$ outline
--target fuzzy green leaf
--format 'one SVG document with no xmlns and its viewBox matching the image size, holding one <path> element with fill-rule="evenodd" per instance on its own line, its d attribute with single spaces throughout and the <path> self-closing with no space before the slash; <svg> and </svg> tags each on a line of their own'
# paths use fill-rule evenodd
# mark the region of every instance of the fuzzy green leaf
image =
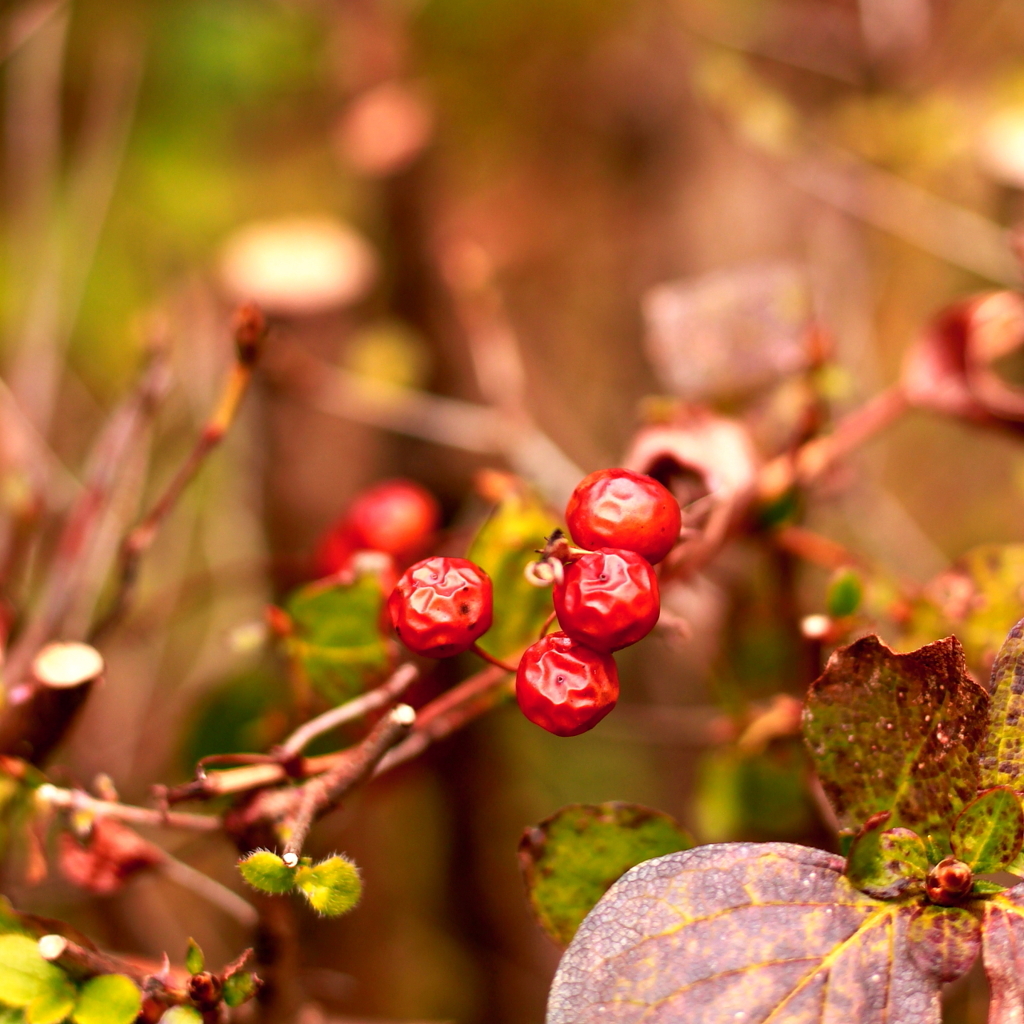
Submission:
<svg viewBox="0 0 1024 1024">
<path fill-rule="evenodd" d="M 960 643 L 953 636 L 907 654 L 896 654 L 871 635 L 833 653 L 821 677 L 811 685 L 804 712 L 804 734 L 820 779 L 843 827 L 856 829 L 874 815 L 889 810 L 891 827 L 907 827 L 945 851 L 951 822 L 978 790 L 978 750 L 986 731 L 989 700 L 987 693 L 967 673 Z"/>
<path fill-rule="evenodd" d="M 859 608 L 863 599 L 863 583 L 859 574 L 854 569 L 846 568 L 838 571 L 830 582 L 826 597 L 826 609 L 829 615 L 835 618 L 843 618 L 854 614 Z"/>
<path fill-rule="evenodd" d="M 202 1024 L 202 1017 L 198 1010 L 190 1006 L 179 1006 L 170 1007 L 160 1018 L 159 1024 Z"/>
<path fill-rule="evenodd" d="M 1004 869 L 1014 861 L 1024 844 L 1024 811 L 1015 792 L 1008 787 L 996 787 L 983 792 L 962 811 L 954 823 L 951 839 L 952 850 L 955 856 L 969 865 L 974 873 L 992 873 Z"/>
<path fill-rule="evenodd" d="M 494 625 L 478 642 L 482 648 L 496 657 L 511 657 L 537 639 L 540 629 L 552 610 L 552 596 L 550 587 L 538 588 L 527 582 L 523 575 L 526 565 L 537 558 L 537 550 L 543 548 L 546 539 L 558 526 L 558 522 L 524 484 L 511 485 L 506 495 L 477 533 L 466 556 L 487 572 L 493 582 Z"/>
<path fill-rule="evenodd" d="M 363 691 L 371 681 L 385 672 L 389 664 L 388 650 L 380 626 L 384 600 L 379 581 L 374 573 L 364 573 L 348 584 L 339 582 L 333 577 L 310 584 L 292 593 L 285 607 L 292 620 L 293 634 L 285 641 L 289 656 L 298 662 L 312 686 L 332 704 L 337 704 Z"/>
<path fill-rule="evenodd" d="M 125 975 L 111 974 L 92 978 L 82 986 L 72 1017 L 75 1024 L 132 1024 L 141 1009 L 142 999 L 140 991 L 133 981 Z"/>
<path fill-rule="evenodd" d="M 25 1009 L 27 1019 L 34 1024 L 48 1024 L 62 1020 L 72 1010 L 76 992 L 65 974 L 58 968 L 41 957 L 36 940 L 24 935 L 6 934 L 0 936 L 0 1002 Z"/>
<path fill-rule="evenodd" d="M 195 975 L 203 971 L 205 964 L 205 958 L 202 949 L 193 938 L 189 938 L 187 950 L 185 957 L 185 966 L 190 975 Z"/>
<path fill-rule="evenodd" d="M 312 866 L 301 866 L 296 870 L 295 885 L 315 910 L 322 915 L 334 917 L 347 913 L 355 907 L 362 895 L 362 883 L 358 869 L 352 862 L 343 856 L 336 855 Z"/>
<path fill-rule="evenodd" d="M 927 852 L 923 841 L 913 832 L 904 828 L 886 830 L 885 826 L 892 815 L 888 812 L 882 812 L 869 820 L 855 838 L 847 856 L 845 874 L 855 887 L 879 899 L 895 898 L 920 885 L 926 877 L 929 868 Z"/>
<path fill-rule="evenodd" d="M 597 805 L 569 805 L 524 833 L 519 845 L 519 860 L 533 911 L 544 930 L 559 944 L 568 944 L 586 915 L 614 882 L 635 865 L 650 859 L 690 848 L 693 840 L 667 815 L 638 805 L 610 802 Z"/>
<path fill-rule="evenodd" d="M 618 880 L 586 918 L 561 961 L 550 994 L 546 1024 L 667 1022 L 809 1024 L 855 1021 L 859 1024 L 940 1024 L 940 985 L 961 976 L 977 957 L 981 929 L 972 914 L 943 908 L 922 908 L 906 901 L 880 902 L 855 889 L 843 875 L 843 860 L 824 852 L 787 844 L 735 844 L 700 847 L 643 863 Z"/>
<path fill-rule="evenodd" d="M 1020 726 L 1024 712 L 1024 618 L 1013 626 L 1006 637 L 993 664 L 990 685 L 992 700 L 989 728 L 980 758 L 981 771 L 980 780 L 983 786 L 1009 786 L 1015 789 L 1024 788 L 1024 729 Z"/>
<path fill-rule="evenodd" d="M 222 994 L 225 1004 L 230 1007 L 240 1006 L 255 996 L 258 989 L 258 984 L 254 973 L 242 971 L 225 979 Z"/>
<path fill-rule="evenodd" d="M 238 867 L 245 881 L 254 888 L 270 894 L 283 894 L 291 891 L 295 885 L 295 869 L 288 867 L 280 857 L 270 851 L 259 850 L 250 854 L 239 862 Z"/>
</svg>

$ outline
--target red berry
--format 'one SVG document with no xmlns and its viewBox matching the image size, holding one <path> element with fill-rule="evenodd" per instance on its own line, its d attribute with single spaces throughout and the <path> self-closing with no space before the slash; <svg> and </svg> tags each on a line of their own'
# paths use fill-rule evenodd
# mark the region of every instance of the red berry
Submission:
<svg viewBox="0 0 1024 1024">
<path fill-rule="evenodd" d="M 388 600 L 388 609 L 393 626 L 402 642 L 414 652 L 434 658 L 450 657 L 468 650 L 489 628 L 492 622 L 492 584 L 490 578 L 480 567 L 465 559 L 435 556 L 414 564 L 402 575 Z"/>
<path fill-rule="evenodd" d="M 554 588 L 553 598 L 559 624 L 566 633 L 578 641 L 597 650 L 609 652 L 631 645 L 646 636 L 657 622 L 660 614 L 659 588 L 656 574 L 647 560 L 631 550 L 601 549 L 581 557 L 565 569 L 563 583 Z"/>
<path fill-rule="evenodd" d="M 366 549 L 385 552 L 404 564 L 417 558 L 427 549 L 440 521 L 440 507 L 431 493 L 414 481 L 395 479 L 377 484 L 358 495 L 347 514 L 324 535 L 317 550 L 316 563 L 320 575 L 329 575 L 346 568 L 353 551 Z"/>
<path fill-rule="evenodd" d="M 678 504 L 670 492 L 654 478 L 624 469 L 606 469 L 588 475 L 578 485 L 569 500 L 566 511 L 566 521 L 573 540 L 579 546 L 592 549 L 608 547 L 635 551 L 654 565 L 665 557 L 679 538 L 681 523 L 681 512 Z"/>
<path fill-rule="evenodd" d="M 616 664 L 612 656 L 589 648 L 563 632 L 557 632 L 546 636 L 526 650 L 519 663 L 516 680 L 516 696 L 520 709 L 530 721 L 559 736 L 574 736 L 590 730 L 613 709 L 618 699 L 619 687 Z"/>
</svg>

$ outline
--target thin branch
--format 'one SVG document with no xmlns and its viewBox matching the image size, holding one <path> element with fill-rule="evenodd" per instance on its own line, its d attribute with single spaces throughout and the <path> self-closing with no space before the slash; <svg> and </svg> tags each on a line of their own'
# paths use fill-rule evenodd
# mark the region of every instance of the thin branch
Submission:
<svg viewBox="0 0 1024 1024">
<path fill-rule="evenodd" d="M 86 812 L 99 816 L 104 816 L 136 824 L 160 828 L 174 828 L 205 832 L 216 831 L 221 828 L 221 820 L 215 816 L 172 812 L 123 804 L 118 802 L 98 799 L 80 790 L 64 789 L 46 783 L 36 789 L 35 796 L 36 800 L 51 807 L 65 810 Z"/>
<path fill-rule="evenodd" d="M 408 705 L 400 704 L 378 723 L 368 736 L 353 752 L 352 758 L 306 783 L 300 790 L 294 815 L 286 824 L 289 833 L 283 856 L 286 864 L 296 864 L 312 822 L 333 807 L 352 789 L 369 776 L 385 754 L 407 735 L 416 718 L 416 712 Z"/>
<path fill-rule="evenodd" d="M 253 368 L 266 333 L 266 324 L 262 314 L 255 305 L 249 304 L 236 310 L 234 328 L 237 355 L 227 378 L 217 405 L 188 456 L 149 511 L 129 533 L 122 545 L 120 578 L 111 606 L 103 618 L 93 629 L 90 636 L 94 641 L 108 632 L 123 616 L 131 599 L 142 559 L 153 543 L 161 527 L 176 505 L 185 489 L 202 467 L 207 457 L 220 443 L 235 419 L 252 377 Z"/>
<path fill-rule="evenodd" d="M 471 648 L 472 652 L 486 662 L 506 672 L 515 673 L 517 670 L 517 666 L 506 662 L 492 655 L 481 647 L 478 643 L 474 643 Z"/>
<path fill-rule="evenodd" d="M 55 964 L 76 978 L 83 979 L 109 974 L 125 974 L 141 986 L 151 976 L 130 962 L 100 951 L 81 946 L 61 934 L 48 934 L 41 937 L 38 941 L 39 954 L 43 959 Z"/>
<path fill-rule="evenodd" d="M 159 870 L 169 879 L 179 885 L 192 891 L 230 916 L 245 928 L 254 928 L 258 920 L 258 913 L 255 907 L 240 895 L 204 873 L 165 853 L 165 858 L 159 866 Z"/>
<path fill-rule="evenodd" d="M 292 757 L 298 755 L 313 739 L 346 723 L 394 702 L 419 676 L 419 669 L 410 662 L 399 667 L 386 682 L 370 691 L 322 714 L 307 722 L 292 733 L 279 748 L 281 754 Z"/>
</svg>

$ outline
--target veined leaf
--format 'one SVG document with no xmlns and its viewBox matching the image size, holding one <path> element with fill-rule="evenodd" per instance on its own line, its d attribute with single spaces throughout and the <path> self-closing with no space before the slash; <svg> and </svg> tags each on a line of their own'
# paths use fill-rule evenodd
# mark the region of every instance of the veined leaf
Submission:
<svg viewBox="0 0 1024 1024">
<path fill-rule="evenodd" d="M 983 792 L 962 811 L 955 821 L 951 837 L 953 854 L 970 867 L 974 873 L 991 873 L 1004 869 L 1014 861 L 1024 843 L 1024 812 L 1017 794 L 1008 787 L 996 787 Z"/>
<path fill-rule="evenodd" d="M 378 579 L 373 573 L 364 573 L 350 583 L 343 583 L 333 577 L 307 585 L 291 595 L 285 607 L 293 623 L 293 634 L 285 640 L 289 656 L 298 660 L 311 685 L 330 702 L 337 704 L 363 691 L 370 680 L 386 671 L 388 664 L 387 648 L 380 626 L 384 600 Z"/>
<path fill-rule="evenodd" d="M 983 960 L 990 987 L 991 999 L 988 1024 L 1015 1024 L 1024 1019 L 1024 883 L 986 899 L 984 906 L 983 931 Z"/>
<path fill-rule="evenodd" d="M 986 732 L 989 696 L 968 674 L 960 644 L 953 636 L 907 654 L 896 654 L 871 635 L 833 653 L 821 677 L 811 685 L 804 713 L 804 733 L 820 779 L 843 827 L 858 828 L 876 813 L 891 811 L 890 827 L 907 827 L 944 850 L 953 818 L 977 794 L 979 773 L 977 752 Z"/>
<path fill-rule="evenodd" d="M 522 483 L 507 487 L 504 497 L 478 532 L 466 556 L 487 572 L 493 582 L 494 625 L 479 641 L 481 647 L 493 656 L 506 657 L 514 655 L 536 640 L 543 623 L 552 610 L 551 588 L 531 586 L 523 576 L 526 565 L 538 557 L 536 553 L 559 524 L 534 494 Z"/>
<path fill-rule="evenodd" d="M 1018 790 L 1024 786 L 1024 731 L 1021 727 L 1021 719 L 1024 714 L 1024 618 L 1013 626 L 1002 645 L 993 665 L 990 684 L 992 699 L 989 728 L 980 758 L 980 779 L 983 786 L 997 786 L 1006 785 Z"/>
<path fill-rule="evenodd" d="M 638 805 L 610 802 L 597 805 L 569 805 L 524 833 L 519 845 L 519 860 L 533 910 L 541 926 L 558 944 L 567 945 L 586 915 L 613 883 L 632 867 L 646 860 L 690 848 L 693 840 L 667 815 Z"/>
<path fill-rule="evenodd" d="M 92 978 L 82 986 L 72 1017 L 74 1024 L 132 1024 L 140 1010 L 142 1002 L 141 993 L 133 981 L 125 975 L 111 974 Z"/>
<path fill-rule="evenodd" d="M 925 843 L 912 831 L 902 828 L 886 830 L 890 812 L 881 812 L 869 820 L 854 839 L 846 859 L 845 874 L 852 884 L 861 891 L 880 899 L 896 898 L 925 879 L 929 866 Z"/>
<path fill-rule="evenodd" d="M 882 903 L 855 889 L 843 875 L 843 860 L 830 854 L 788 844 L 725 844 L 702 847 L 645 862 L 619 880 L 586 918 L 561 961 L 551 991 L 546 1024 L 624 1024 L 664 1022 L 808 1024 L 855 1021 L 859 1024 L 938 1024 L 940 1017 L 939 986 L 967 971 L 980 946 L 979 923 L 971 914 L 896 902 Z"/>
</svg>

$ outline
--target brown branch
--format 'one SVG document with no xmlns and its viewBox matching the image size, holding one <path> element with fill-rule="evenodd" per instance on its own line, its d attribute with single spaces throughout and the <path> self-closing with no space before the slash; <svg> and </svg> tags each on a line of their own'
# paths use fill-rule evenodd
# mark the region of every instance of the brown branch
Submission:
<svg viewBox="0 0 1024 1024">
<path fill-rule="evenodd" d="M 470 649 L 475 654 L 480 658 L 491 665 L 508 672 L 515 673 L 517 670 L 517 666 L 506 662 L 492 655 L 481 647 L 475 642 Z"/>
<path fill-rule="evenodd" d="M 214 816 L 172 812 L 123 804 L 118 802 L 97 799 L 79 790 L 63 789 L 47 783 L 36 789 L 36 799 L 55 808 L 74 811 L 83 811 L 100 816 L 110 817 L 127 822 L 161 828 L 176 828 L 197 831 L 217 831 L 221 826 L 220 819 Z"/>
<path fill-rule="evenodd" d="M 173 510 L 185 489 L 202 467 L 210 453 L 218 446 L 234 421 L 249 384 L 267 329 L 262 312 L 252 303 L 240 307 L 235 313 L 234 328 L 236 357 L 225 383 L 217 405 L 188 456 L 149 511 L 129 533 L 122 545 L 120 575 L 115 595 L 105 616 L 92 630 L 90 638 L 95 642 L 121 620 L 131 600 L 142 559 L 153 543 L 162 525 Z"/>
<path fill-rule="evenodd" d="M 776 546 L 791 554 L 824 568 L 833 570 L 860 564 L 861 560 L 842 545 L 802 526 L 786 525 L 772 532 L 771 539 Z"/>
<path fill-rule="evenodd" d="M 106 953 L 79 945 L 62 935 L 54 933 L 42 936 L 38 941 L 38 949 L 41 957 L 61 968 L 77 979 L 82 980 L 105 974 L 125 974 L 141 986 L 150 975 L 135 965 Z"/>
</svg>

